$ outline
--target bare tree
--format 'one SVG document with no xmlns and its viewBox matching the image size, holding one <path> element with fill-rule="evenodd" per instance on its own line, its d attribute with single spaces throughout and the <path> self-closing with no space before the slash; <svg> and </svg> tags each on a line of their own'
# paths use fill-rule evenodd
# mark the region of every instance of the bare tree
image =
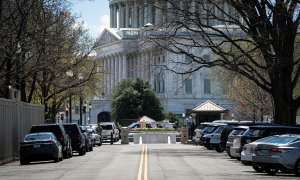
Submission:
<svg viewBox="0 0 300 180">
<path fill-rule="evenodd" d="M 176 73 L 191 73 L 205 67 L 210 67 L 219 66 L 237 73 L 244 78 L 249 80 L 272 96 L 274 103 L 274 117 L 276 123 L 288 125 L 295 125 L 296 113 L 300 105 L 300 96 L 294 96 L 294 90 L 298 83 L 300 71 L 299 62 L 299 57 L 295 56 L 295 52 L 296 38 L 299 32 L 300 12 L 300 2 L 297 0 L 255 0 L 249 1 L 243 0 L 239 1 L 233 0 L 184 0 L 180 1 L 176 0 L 153 0 L 152 4 L 156 9 L 155 13 L 160 15 L 161 19 L 155 23 L 153 27 L 144 30 L 144 38 L 169 52 L 188 55 L 192 60 L 189 64 L 191 68 L 182 68 Z M 218 56 L 218 57 L 211 61 L 206 60 L 201 52 L 207 49 Z M 183 63 L 181 62 L 172 61 L 173 67 Z"/>
<path fill-rule="evenodd" d="M 94 45 L 94 40 L 88 36 L 86 31 L 82 25 L 76 23 L 76 16 L 70 13 L 68 1 L 63 0 L 5 0 L 0 3 L 1 8 L 0 17 L 0 21 L 2 25 L 0 28 L 0 41 L 2 42 L 0 46 L 1 59 L 0 64 L 0 97 L 7 97 L 8 92 L 5 92 L 6 87 L 11 86 L 21 92 L 21 100 L 25 102 L 31 102 L 45 104 L 46 119 L 54 120 L 55 116 L 62 108 L 66 99 L 70 95 L 79 94 L 88 84 L 90 88 L 97 77 L 97 72 L 95 69 L 97 65 L 95 60 L 91 60 L 90 53 L 93 49 Z M 71 76 L 65 72 L 73 72 Z M 79 74 L 83 77 L 78 79 Z"/>
</svg>

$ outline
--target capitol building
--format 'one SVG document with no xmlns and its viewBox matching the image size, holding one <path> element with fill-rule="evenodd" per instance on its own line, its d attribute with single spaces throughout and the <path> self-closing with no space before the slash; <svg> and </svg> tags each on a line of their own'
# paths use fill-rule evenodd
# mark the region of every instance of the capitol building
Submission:
<svg viewBox="0 0 300 180">
<path fill-rule="evenodd" d="M 128 78 L 139 78 L 148 81 L 160 99 L 163 106 L 166 111 L 175 113 L 180 117 L 184 114 L 189 114 L 189 112 L 205 102 L 210 102 L 216 106 L 230 111 L 232 107 L 231 101 L 227 100 L 222 88 L 222 84 L 211 77 L 210 69 L 206 68 L 202 68 L 192 74 L 180 75 L 173 71 L 168 61 L 176 59 L 178 61 L 186 62 L 190 61 L 190 57 L 183 54 L 176 54 L 155 48 L 150 44 L 145 45 L 141 37 L 144 28 L 151 26 L 157 26 L 163 22 L 165 18 L 163 10 L 155 8 L 149 4 L 147 0 L 109 0 L 110 16 L 110 28 L 106 28 L 99 37 L 96 49 L 97 57 L 101 62 L 102 66 L 100 71 L 104 71 L 102 93 L 100 97 L 94 97 L 92 113 L 92 123 L 108 120 L 111 110 L 110 103 L 113 88 L 121 81 Z M 211 60 L 212 55 L 210 49 L 200 50 L 201 55 L 204 59 Z M 194 116 L 183 117 L 189 122 L 195 121 Z M 205 121 L 210 120 L 205 118 L 200 121 Z M 169 6 L 162 3 L 161 6 Z"/>
</svg>

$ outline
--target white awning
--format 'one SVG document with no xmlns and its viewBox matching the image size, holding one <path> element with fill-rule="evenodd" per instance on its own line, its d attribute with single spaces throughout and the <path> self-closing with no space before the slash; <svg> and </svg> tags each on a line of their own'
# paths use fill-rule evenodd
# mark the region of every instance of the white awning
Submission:
<svg viewBox="0 0 300 180">
<path fill-rule="evenodd" d="M 194 107 L 193 112 L 222 112 L 226 110 L 227 109 L 225 109 L 218 105 L 208 100 L 209 101 L 206 101 L 195 108 Z"/>
</svg>

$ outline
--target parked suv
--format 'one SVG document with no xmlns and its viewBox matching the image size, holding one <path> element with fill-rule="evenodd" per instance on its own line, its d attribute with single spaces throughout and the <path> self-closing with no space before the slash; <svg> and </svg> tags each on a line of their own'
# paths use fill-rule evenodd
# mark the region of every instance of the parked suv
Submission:
<svg viewBox="0 0 300 180">
<path fill-rule="evenodd" d="M 72 149 L 74 151 L 78 152 L 80 156 L 84 155 L 86 152 L 85 137 L 83 133 L 81 131 L 78 125 L 79 124 L 73 123 L 67 123 L 63 125 L 66 131 L 69 135 L 71 139 Z"/>
<path fill-rule="evenodd" d="M 93 145 L 92 134 L 88 132 L 87 128 L 85 127 L 87 126 L 82 125 L 80 126 L 79 126 L 81 130 L 82 134 L 83 133 L 85 137 L 86 149 L 86 151 L 93 151 Z"/>
<path fill-rule="evenodd" d="M 56 137 L 61 144 L 62 145 L 63 153 L 63 158 L 67 159 L 68 158 L 73 156 L 72 151 L 71 140 L 69 136 L 65 131 L 64 127 L 60 124 L 42 124 L 38 125 L 33 125 L 31 128 L 30 133 L 47 132 L 52 132 Z"/>
<path fill-rule="evenodd" d="M 261 125 L 259 126 L 250 126 L 242 135 L 235 138 L 232 147 L 230 147 L 230 152 L 231 156 L 238 158 L 242 157 L 241 156 L 241 153 L 244 145 L 252 142 L 262 138 L 274 135 L 289 134 L 289 133 L 294 134 L 300 134 L 300 128 L 298 127 L 284 126 L 278 126 L 280 125 L 274 126 L 269 126 Z"/>
<path fill-rule="evenodd" d="M 100 124 L 103 130 L 102 131 L 102 137 L 103 141 L 111 141 L 111 143 L 115 142 L 119 140 L 119 130 L 117 128 L 115 123 L 113 122 L 104 122 L 100 123 Z"/>
</svg>

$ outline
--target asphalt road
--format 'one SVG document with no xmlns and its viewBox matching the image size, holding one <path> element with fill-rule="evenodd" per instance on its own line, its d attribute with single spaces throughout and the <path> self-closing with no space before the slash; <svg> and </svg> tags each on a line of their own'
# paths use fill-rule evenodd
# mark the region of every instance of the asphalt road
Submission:
<svg viewBox="0 0 300 180">
<path fill-rule="evenodd" d="M 226 179 L 230 180 L 237 179 L 239 180 L 244 179 L 251 180 L 257 179 L 261 180 L 288 179 L 300 179 L 291 174 L 279 174 L 272 176 L 262 173 L 257 173 L 249 166 L 244 166 L 238 161 L 229 158 L 226 153 L 219 153 L 207 150 L 204 147 L 192 145 L 172 144 L 135 144 L 123 145 L 117 143 L 113 145 L 105 144 L 100 147 L 94 147 L 94 151 L 88 153 L 84 156 L 79 156 L 75 153 L 73 158 L 64 160 L 58 163 L 50 162 L 39 162 L 21 166 L 18 161 L 10 163 L 0 166 L 0 180 L 97 180 L 175 180 L 189 180 Z"/>
</svg>

